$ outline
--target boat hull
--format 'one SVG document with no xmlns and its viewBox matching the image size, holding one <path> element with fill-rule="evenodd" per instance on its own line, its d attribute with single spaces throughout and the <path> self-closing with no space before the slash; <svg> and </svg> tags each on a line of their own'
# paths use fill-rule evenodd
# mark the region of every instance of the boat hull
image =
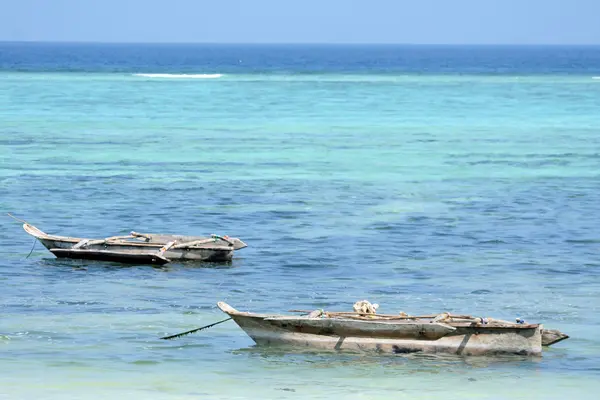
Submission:
<svg viewBox="0 0 600 400">
<path fill-rule="evenodd" d="M 59 257 L 102 260 L 107 258 L 116 259 L 121 258 L 122 262 L 129 262 L 138 263 L 140 259 L 153 255 L 156 263 L 164 263 L 163 260 L 220 262 L 232 260 L 235 250 L 241 249 L 248 246 L 238 238 L 223 237 L 215 235 L 204 237 L 158 234 L 141 234 L 133 232 L 128 236 L 93 240 L 66 236 L 50 235 L 29 224 L 25 223 L 23 227 L 26 232 L 39 240 L 42 245 Z"/>
<path fill-rule="evenodd" d="M 197 248 L 169 249 L 162 255 L 169 260 L 219 262 L 232 260 L 234 252 L 234 248 L 223 247 L 218 249 L 212 248 Z M 117 252 L 129 252 L 133 254 L 144 254 L 150 251 L 158 252 L 163 245 L 161 244 L 147 244 L 143 243 L 130 245 L 105 243 L 101 245 L 91 245 L 86 247 L 86 249 L 95 250 L 107 250 Z M 71 249 L 76 243 L 68 241 L 37 238 L 48 250 L 55 249 Z M 72 258 L 81 259 L 81 253 L 74 253 Z"/>
<path fill-rule="evenodd" d="M 120 252 L 101 250 L 60 249 L 53 248 L 49 250 L 58 258 L 84 259 L 125 263 L 136 264 L 148 264 L 163 265 L 171 261 L 155 253 L 140 253 Z"/>
<path fill-rule="evenodd" d="M 431 340 L 424 338 L 420 339 L 412 337 L 390 337 L 388 333 L 378 334 L 370 331 L 356 332 L 346 335 L 342 332 L 331 333 L 327 332 L 321 333 L 301 328 L 302 323 L 284 325 L 275 322 L 274 316 L 239 312 L 223 303 L 219 303 L 219 308 L 226 313 L 260 346 L 288 346 L 305 349 L 310 348 L 322 350 L 361 352 L 384 354 L 402 354 L 413 353 L 434 354 L 438 353 L 468 356 L 501 355 L 542 356 L 541 335 L 542 325 L 535 325 L 530 328 L 514 328 L 516 329 L 477 327 L 461 327 L 441 337 Z"/>
</svg>

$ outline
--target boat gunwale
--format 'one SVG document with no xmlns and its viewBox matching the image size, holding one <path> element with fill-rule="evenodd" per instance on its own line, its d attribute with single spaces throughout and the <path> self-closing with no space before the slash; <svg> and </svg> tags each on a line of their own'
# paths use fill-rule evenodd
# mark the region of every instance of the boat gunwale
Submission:
<svg viewBox="0 0 600 400">
<path fill-rule="evenodd" d="M 264 314 L 238 311 L 224 302 L 218 302 L 217 305 L 220 310 L 231 316 L 248 317 L 260 319 L 267 321 L 310 321 L 322 318 L 312 318 L 304 316 L 298 316 L 275 314 Z M 442 325 L 447 325 L 454 328 L 485 330 L 508 330 L 512 329 L 521 330 L 537 329 L 541 324 L 514 324 L 509 325 L 505 324 L 499 325 L 475 323 L 454 322 L 448 322 L 436 321 L 435 323 L 442 323 Z M 418 323 L 419 319 L 413 320 L 385 320 L 367 319 L 361 320 L 346 318 L 323 318 L 332 321 L 345 321 L 374 323 L 378 325 L 422 325 L 434 323 L 432 320 L 423 319 Z"/>
</svg>

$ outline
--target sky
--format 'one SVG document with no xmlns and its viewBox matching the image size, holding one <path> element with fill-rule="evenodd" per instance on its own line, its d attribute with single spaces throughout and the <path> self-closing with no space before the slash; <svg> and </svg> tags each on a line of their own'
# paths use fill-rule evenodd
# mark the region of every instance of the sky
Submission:
<svg viewBox="0 0 600 400">
<path fill-rule="evenodd" d="M 0 0 L 0 41 L 135 42 L 249 43 L 388 43 L 411 44 L 600 44 L 600 0 L 287 0 Z"/>
</svg>

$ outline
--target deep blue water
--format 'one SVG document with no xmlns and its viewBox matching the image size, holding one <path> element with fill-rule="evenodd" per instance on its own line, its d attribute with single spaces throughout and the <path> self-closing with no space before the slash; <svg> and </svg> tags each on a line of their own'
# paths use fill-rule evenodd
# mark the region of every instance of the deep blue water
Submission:
<svg viewBox="0 0 600 400">
<path fill-rule="evenodd" d="M 176 263 L 160 268 L 56 259 L 38 244 L 28 258 L 33 242 L 13 219 L 0 218 L 0 398 L 95 398 L 112 396 L 138 398 L 433 398 L 596 398 L 600 358 L 600 234 L 600 47 L 285 46 L 141 45 L 1 43 L 0 48 L 0 211 L 13 213 L 50 233 L 78 236 L 105 237 L 133 231 L 237 235 L 249 244 L 228 264 L 193 265 Z M 194 328 L 223 318 L 214 304 L 221 299 L 242 310 L 279 312 L 293 308 L 347 310 L 363 298 L 380 304 L 382 312 L 432 313 L 446 311 L 509 319 L 520 317 L 566 331 L 572 338 L 545 351 L 542 359 L 433 357 L 294 354 L 259 348 L 231 322 L 172 342 L 159 341 L 157 337 Z"/>
<path fill-rule="evenodd" d="M 234 74 L 239 73 L 351 73 L 374 74 L 500 74 L 533 75 L 556 74 L 567 75 L 600 74 L 600 46 L 441 46 L 373 45 L 261 45 L 155 44 L 88 44 L 66 43 L 6 43 L 0 43 L 0 70 L 9 71 L 53 72 L 128 72 L 177 73 L 196 72 L 199 68 Z"/>
</svg>

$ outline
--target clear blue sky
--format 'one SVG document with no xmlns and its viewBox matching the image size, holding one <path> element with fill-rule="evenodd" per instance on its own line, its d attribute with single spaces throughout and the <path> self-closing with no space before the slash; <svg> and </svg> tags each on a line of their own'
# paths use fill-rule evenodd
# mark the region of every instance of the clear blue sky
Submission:
<svg viewBox="0 0 600 400">
<path fill-rule="evenodd" d="M 0 0 L 0 41 L 70 41 L 127 42 L 335 43 L 492 44 L 600 44 L 600 0 L 287 0 Z"/>
</svg>

